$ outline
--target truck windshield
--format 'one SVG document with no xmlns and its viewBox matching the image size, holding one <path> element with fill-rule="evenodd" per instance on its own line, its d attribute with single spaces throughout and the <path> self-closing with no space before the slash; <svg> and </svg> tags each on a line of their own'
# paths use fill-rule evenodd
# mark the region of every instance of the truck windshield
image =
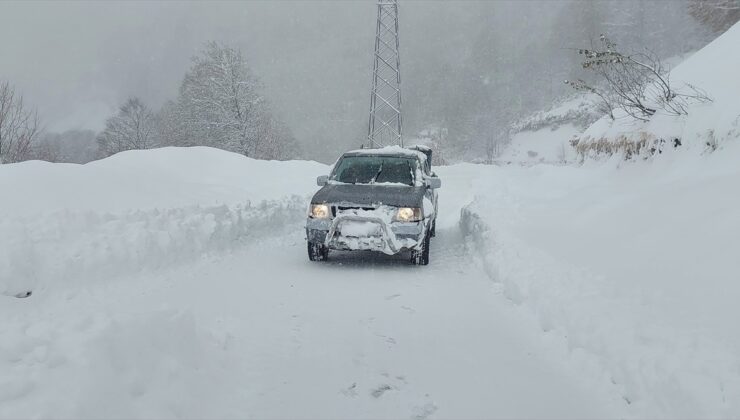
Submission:
<svg viewBox="0 0 740 420">
<path fill-rule="evenodd" d="M 396 183 L 408 185 L 414 185 L 414 179 L 416 160 L 412 158 L 400 157 L 378 156 L 348 156 L 342 158 L 335 170 L 332 179 L 339 182 L 357 184 Z"/>
</svg>

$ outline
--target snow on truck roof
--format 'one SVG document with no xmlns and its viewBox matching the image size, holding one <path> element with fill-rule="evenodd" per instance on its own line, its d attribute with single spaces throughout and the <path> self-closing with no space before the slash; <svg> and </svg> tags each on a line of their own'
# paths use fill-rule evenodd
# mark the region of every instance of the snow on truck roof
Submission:
<svg viewBox="0 0 740 420">
<path fill-rule="evenodd" d="M 421 151 L 402 147 L 396 145 L 394 146 L 388 146 L 380 148 L 372 148 L 351 150 L 343 154 L 346 156 L 366 156 L 370 155 L 391 156 L 396 156 L 417 157 L 423 160 L 426 160 L 426 155 Z M 416 148 L 418 146 L 412 146 Z"/>
</svg>

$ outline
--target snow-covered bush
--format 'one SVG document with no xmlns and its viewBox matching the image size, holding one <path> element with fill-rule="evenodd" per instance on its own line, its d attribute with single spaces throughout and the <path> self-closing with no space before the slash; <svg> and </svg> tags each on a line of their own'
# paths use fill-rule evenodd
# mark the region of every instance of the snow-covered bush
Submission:
<svg viewBox="0 0 740 420">
<path fill-rule="evenodd" d="M 632 118 L 647 121 L 659 110 L 664 111 L 667 115 L 688 115 L 688 107 L 691 102 L 707 102 L 711 100 L 704 91 L 690 84 L 676 86 L 671 82 L 669 72 L 657 55 L 649 51 L 632 53 L 625 53 L 618 50 L 616 44 L 603 34 L 600 36 L 601 47 L 586 49 L 579 49 L 578 53 L 583 57 L 582 67 L 597 74 L 602 80 L 604 87 L 600 89 L 589 86 L 583 80 L 565 81 L 576 90 L 594 93 L 600 98 L 611 119 L 615 120 L 613 109 L 620 108 Z"/>
</svg>

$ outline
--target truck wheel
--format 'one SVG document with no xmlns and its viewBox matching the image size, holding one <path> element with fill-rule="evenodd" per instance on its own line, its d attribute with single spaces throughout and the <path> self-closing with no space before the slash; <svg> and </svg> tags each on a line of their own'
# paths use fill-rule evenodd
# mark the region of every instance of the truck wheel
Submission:
<svg viewBox="0 0 740 420">
<path fill-rule="evenodd" d="M 431 237 L 436 237 L 436 218 L 432 223 L 432 227 L 430 233 Z"/>
<path fill-rule="evenodd" d="M 421 250 L 412 250 L 411 260 L 412 264 L 419 265 L 429 265 L 429 255 L 430 241 L 431 234 L 428 232 L 424 239 Z"/>
<path fill-rule="evenodd" d="M 307 248 L 308 256 L 310 261 L 326 261 L 328 258 L 328 249 L 325 245 L 311 242 L 307 242 Z"/>
</svg>

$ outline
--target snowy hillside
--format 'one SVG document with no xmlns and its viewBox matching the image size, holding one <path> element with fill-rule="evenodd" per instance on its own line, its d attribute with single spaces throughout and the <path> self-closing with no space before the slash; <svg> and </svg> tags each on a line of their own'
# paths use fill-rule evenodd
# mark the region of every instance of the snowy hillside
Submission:
<svg viewBox="0 0 740 420">
<path fill-rule="evenodd" d="M 601 116 L 595 105 L 593 96 L 580 94 L 566 99 L 555 105 L 550 110 L 538 112 L 519 121 L 512 126 L 510 140 L 496 160 L 501 163 L 508 164 L 513 163 L 526 164 L 549 163 L 562 163 L 574 161 L 576 156 L 570 142 L 573 138 L 581 133 Z"/>
<path fill-rule="evenodd" d="M 637 417 L 737 417 L 740 413 L 740 331 L 735 326 L 738 316 L 740 256 L 740 221 L 735 210 L 740 204 L 736 189 L 740 182 L 740 145 L 735 143 L 708 157 L 675 153 L 658 161 L 620 164 L 619 159 L 602 164 L 591 163 L 581 167 L 540 165 L 533 167 L 508 166 L 486 168 L 475 183 L 479 195 L 465 210 L 463 223 L 482 256 L 490 278 L 496 282 L 504 296 L 527 313 L 548 342 L 595 379 L 610 381 Z"/>
<path fill-rule="evenodd" d="M 737 47 L 740 43 L 740 24 L 738 24 L 696 53 L 670 58 L 665 62 L 674 67 L 670 74 L 671 84 L 680 90 L 693 85 L 710 97 L 712 102 L 688 101 L 687 116 L 672 116 L 660 111 L 647 121 L 637 120 L 619 109 L 615 110 L 615 121 L 604 115 L 597 108 L 598 99 L 589 94 L 576 95 L 554 106 L 549 110 L 536 113 L 516 123 L 512 129 L 511 139 L 497 160 L 502 163 L 517 163 L 528 164 L 574 162 L 577 158 L 577 151 L 571 146 L 571 140 L 578 139 L 582 148 L 587 149 L 589 144 L 608 142 L 614 144 L 641 144 L 642 150 L 664 150 L 673 145 L 676 138 L 681 143 L 680 148 L 699 151 L 714 150 L 729 140 L 740 138 L 740 84 L 737 77 L 740 72 L 740 61 Z M 618 151 L 620 146 L 614 146 Z"/>
<path fill-rule="evenodd" d="M 708 103 L 690 102 L 687 111 L 689 116 L 672 116 L 658 113 L 646 122 L 636 120 L 621 113 L 617 114 L 615 122 L 604 117 L 585 131 L 582 136 L 582 142 L 592 142 L 607 139 L 613 141 L 621 137 L 634 142 L 646 139 L 650 142 L 662 139 L 667 142 L 677 138 L 682 142 L 682 147 L 687 147 L 699 151 L 708 149 L 713 150 L 728 141 L 740 138 L 740 93 L 740 81 L 737 76 L 740 72 L 740 24 L 736 24 L 721 36 L 677 66 L 670 74 L 672 83 L 676 86 L 687 84 L 695 86 L 706 92 L 713 102 Z"/>
</svg>

